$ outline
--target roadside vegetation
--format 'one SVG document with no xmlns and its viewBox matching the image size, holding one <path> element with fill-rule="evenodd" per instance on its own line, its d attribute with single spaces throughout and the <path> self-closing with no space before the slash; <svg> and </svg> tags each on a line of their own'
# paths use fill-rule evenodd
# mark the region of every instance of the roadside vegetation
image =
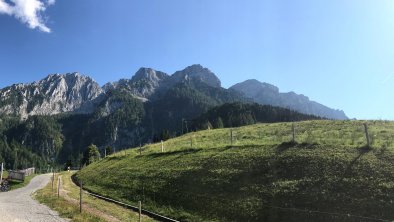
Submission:
<svg viewBox="0 0 394 222">
<path fill-rule="evenodd" d="M 29 184 L 32 179 L 36 176 L 38 175 L 36 174 L 31 174 L 33 175 L 26 176 L 24 181 L 14 180 L 9 180 L 10 190 L 12 190 L 16 189 L 21 188 Z M 5 177 L 8 177 L 8 175 L 6 174 L 7 176 Z"/>
<path fill-rule="evenodd" d="M 52 190 L 52 184 L 51 182 L 44 188 L 36 192 L 35 197 L 38 201 L 48 206 L 59 213 L 61 217 L 68 218 L 72 221 L 78 222 L 93 221 L 91 222 L 102 221 L 138 221 L 138 214 L 130 210 L 117 205 L 90 196 L 84 193 L 83 196 L 83 210 L 80 214 L 79 207 L 79 198 L 80 192 L 79 187 L 74 184 L 71 179 L 73 172 L 63 172 L 59 174 L 56 174 L 54 182 L 54 190 Z M 57 184 L 59 176 L 61 181 L 60 186 L 60 197 L 57 196 Z M 154 221 L 149 218 L 143 217 L 144 221 Z"/>
<path fill-rule="evenodd" d="M 12 190 L 16 189 L 21 188 L 29 184 L 30 182 L 37 174 L 34 174 L 27 176 L 24 181 L 14 180 L 8 180 L 10 190 Z M 8 176 L 8 171 L 4 171 L 3 174 L 3 179 L 7 178 Z"/>
<path fill-rule="evenodd" d="M 292 123 L 259 124 L 231 129 L 208 130 L 190 133 L 164 142 L 163 146 L 159 143 L 119 152 L 91 164 L 76 174 L 89 190 L 125 202 L 135 205 L 141 200 L 144 208 L 183 221 L 368 221 L 376 219 L 392 220 L 394 216 L 392 205 L 394 198 L 394 155 L 393 150 L 394 122 L 382 121 L 372 121 L 368 123 L 371 147 L 366 147 L 366 138 L 362 121 L 340 121 L 317 120 L 313 121 L 295 122 L 295 142 L 292 142 Z"/>
</svg>

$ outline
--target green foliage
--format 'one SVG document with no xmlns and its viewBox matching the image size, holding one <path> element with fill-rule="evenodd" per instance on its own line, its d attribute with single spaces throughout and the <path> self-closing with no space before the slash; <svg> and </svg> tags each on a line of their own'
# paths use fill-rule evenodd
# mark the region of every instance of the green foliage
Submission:
<svg viewBox="0 0 394 222">
<path fill-rule="evenodd" d="M 207 123 L 214 123 L 215 128 L 232 127 L 237 127 L 247 125 L 249 125 L 260 122 L 278 122 L 295 121 L 317 119 L 321 118 L 310 115 L 303 114 L 283 108 L 266 105 L 253 104 L 245 103 L 238 103 L 227 103 L 216 107 L 211 109 L 207 112 L 201 115 L 193 121 L 193 128 L 198 129 L 207 129 Z"/>
<path fill-rule="evenodd" d="M 191 120 L 197 117 L 203 113 L 214 107 L 225 103 L 244 100 L 239 95 L 220 88 L 212 87 L 207 85 L 190 82 L 182 82 L 174 86 L 164 93 L 157 96 L 159 97 L 145 105 L 148 115 L 146 125 L 153 129 L 152 135 L 157 134 L 166 129 L 174 133 L 181 133 L 182 129 L 182 119 Z"/>
<path fill-rule="evenodd" d="M 4 163 L 6 169 L 22 169 L 34 166 L 38 168 L 39 167 L 45 166 L 45 162 L 43 158 L 36 154 L 24 144 L 18 142 L 18 138 L 16 138 L 21 136 L 13 129 L 19 128 L 20 124 L 19 118 L 15 117 L 5 116 L 0 116 L 0 162 Z"/>
<path fill-rule="evenodd" d="M 106 155 L 109 155 L 113 154 L 114 150 L 112 146 L 107 146 L 105 149 Z"/>
<path fill-rule="evenodd" d="M 191 133 L 164 142 L 165 153 L 161 153 L 161 143 L 144 146 L 142 156 L 137 149 L 128 150 L 126 155 L 115 154 L 105 159 L 90 165 L 78 173 L 78 178 L 83 180 L 87 188 L 93 191 L 133 204 L 142 199 L 146 208 L 183 221 L 358 221 L 363 220 L 353 215 L 391 220 L 394 216 L 391 202 L 394 198 L 393 184 L 394 176 L 394 145 L 386 142 L 394 139 L 394 122 L 377 121 L 368 123 L 370 134 L 375 136 L 373 149 L 364 149 L 366 142 L 361 121 L 337 121 L 319 120 L 315 121 L 295 122 L 296 136 L 297 143 L 290 143 L 292 123 L 260 124 L 233 129 L 234 143 L 230 146 L 230 129 L 207 130 Z M 331 214 L 315 212 L 327 212 Z"/>
<path fill-rule="evenodd" d="M 99 160 L 100 160 L 100 153 L 96 145 L 92 144 L 90 145 L 89 145 L 85 151 L 84 156 L 84 162 L 87 166 L 88 165 Z"/>
<path fill-rule="evenodd" d="M 215 128 L 219 129 L 224 127 L 224 124 L 222 119 L 219 115 L 219 118 L 218 116 L 214 122 L 214 128 Z"/>
</svg>

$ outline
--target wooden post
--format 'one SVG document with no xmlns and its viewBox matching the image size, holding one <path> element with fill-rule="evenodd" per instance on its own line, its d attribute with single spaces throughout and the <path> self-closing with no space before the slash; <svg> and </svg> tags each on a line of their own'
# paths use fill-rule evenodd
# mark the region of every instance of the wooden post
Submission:
<svg viewBox="0 0 394 222">
<path fill-rule="evenodd" d="M 55 175 L 53 170 L 52 177 L 52 193 L 54 190 L 54 179 Z"/>
<path fill-rule="evenodd" d="M 58 197 L 59 199 L 60 193 L 60 177 L 58 177 L 58 187 L 57 191 Z"/>
<path fill-rule="evenodd" d="M 105 159 L 106 157 L 106 148 L 104 148 L 104 149 Z"/>
<path fill-rule="evenodd" d="M 192 149 L 193 147 L 193 139 L 191 134 L 190 139 L 190 143 Z"/>
<path fill-rule="evenodd" d="M 82 213 L 82 186 L 83 188 L 82 179 L 80 182 L 80 213 Z"/>
<path fill-rule="evenodd" d="M 233 144 L 233 129 L 230 129 L 230 133 L 231 147 Z"/>
<path fill-rule="evenodd" d="M 142 222 L 142 204 L 140 200 L 139 203 L 139 222 Z"/>
<path fill-rule="evenodd" d="M 142 155 L 142 147 L 140 142 L 139 152 L 140 150 L 140 155 Z"/>
<path fill-rule="evenodd" d="M 164 152 L 164 144 L 162 139 L 161 142 L 161 151 Z"/>
<path fill-rule="evenodd" d="M 369 136 L 367 123 L 362 124 L 364 125 L 365 134 L 367 142 L 367 146 L 369 149 L 370 145 L 370 140 Z"/>
<path fill-rule="evenodd" d="M 293 122 L 292 125 L 292 142 L 295 143 L 295 127 Z"/>
<path fill-rule="evenodd" d="M 0 183 L 2 183 L 3 175 L 3 163 L 1 163 L 1 172 L 0 179 Z"/>
</svg>

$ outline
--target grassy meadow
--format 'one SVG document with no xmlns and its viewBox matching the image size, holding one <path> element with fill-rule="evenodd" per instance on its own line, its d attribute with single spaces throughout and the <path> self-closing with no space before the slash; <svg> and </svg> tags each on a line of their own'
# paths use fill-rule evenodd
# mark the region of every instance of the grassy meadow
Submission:
<svg viewBox="0 0 394 222">
<path fill-rule="evenodd" d="M 231 129 L 219 129 L 194 132 L 163 142 L 164 153 L 161 143 L 153 144 L 116 153 L 90 165 L 77 173 L 78 179 L 82 179 L 89 190 L 135 205 L 141 199 L 144 208 L 183 221 L 351 221 L 390 221 L 394 219 L 394 143 L 394 122 L 384 121 L 369 121 L 368 125 L 371 144 L 371 148 L 366 147 L 366 138 L 362 121 L 307 121 L 295 123 L 296 143 L 291 143 L 292 135 L 292 123 L 259 124 Z M 231 130 L 233 139 L 231 143 Z"/>
<path fill-rule="evenodd" d="M 54 186 L 54 190 L 52 190 L 52 184 L 51 182 L 45 187 L 34 194 L 35 198 L 40 202 L 59 212 L 61 217 L 68 218 L 76 222 L 84 222 L 111 221 L 111 222 L 118 221 L 138 221 L 138 214 L 133 211 L 109 202 L 92 197 L 84 193 L 83 196 L 83 209 L 81 214 L 79 210 L 79 201 L 80 189 L 72 182 L 71 177 L 74 173 L 72 172 L 64 172 L 55 175 Z M 60 195 L 58 199 L 57 193 L 58 179 L 60 177 Z M 148 222 L 153 221 L 150 217 L 143 216 L 143 220 Z"/>
</svg>

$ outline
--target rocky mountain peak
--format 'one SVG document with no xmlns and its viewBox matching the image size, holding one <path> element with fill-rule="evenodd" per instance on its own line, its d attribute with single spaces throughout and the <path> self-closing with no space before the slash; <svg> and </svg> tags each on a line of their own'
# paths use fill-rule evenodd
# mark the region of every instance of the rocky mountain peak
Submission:
<svg viewBox="0 0 394 222">
<path fill-rule="evenodd" d="M 177 81 L 190 80 L 199 81 L 213 87 L 221 87 L 221 82 L 219 78 L 211 71 L 207 68 L 205 68 L 202 66 L 198 64 L 194 65 L 192 65 L 188 67 L 181 71 L 178 71 L 173 74 L 172 79 L 177 82 Z"/>
<path fill-rule="evenodd" d="M 278 94 L 279 92 L 279 88 L 273 85 L 263 82 L 261 82 L 255 79 L 251 79 L 237 84 L 231 87 L 231 89 L 242 92 L 246 97 L 252 98 L 258 95 L 259 94 Z"/>
<path fill-rule="evenodd" d="M 108 83 L 103 86 L 104 91 L 117 90 L 122 91 L 131 95 L 143 101 L 149 100 L 151 95 L 155 93 L 160 86 L 161 82 L 169 78 L 169 75 L 163 72 L 154 70 L 154 69 L 142 67 L 137 71 L 131 79 L 122 79 L 116 82 L 112 83 Z"/>
<path fill-rule="evenodd" d="M 85 113 L 93 111 L 93 107 L 87 104 L 91 104 L 93 100 L 100 96 L 104 92 L 101 88 L 94 80 L 87 76 L 82 75 L 78 73 L 69 73 L 67 74 L 52 74 L 41 80 L 31 83 L 14 85 L 0 90 L 0 113 L 7 114 L 15 114 L 25 118 L 31 115 L 50 115 L 65 112 L 80 112 Z"/>
<path fill-rule="evenodd" d="M 142 80 L 146 80 L 147 81 L 156 83 L 168 77 L 168 76 L 166 73 L 154 70 L 155 69 L 147 68 L 143 68 L 140 68 L 132 78 L 131 80 L 134 82 Z"/>
</svg>

